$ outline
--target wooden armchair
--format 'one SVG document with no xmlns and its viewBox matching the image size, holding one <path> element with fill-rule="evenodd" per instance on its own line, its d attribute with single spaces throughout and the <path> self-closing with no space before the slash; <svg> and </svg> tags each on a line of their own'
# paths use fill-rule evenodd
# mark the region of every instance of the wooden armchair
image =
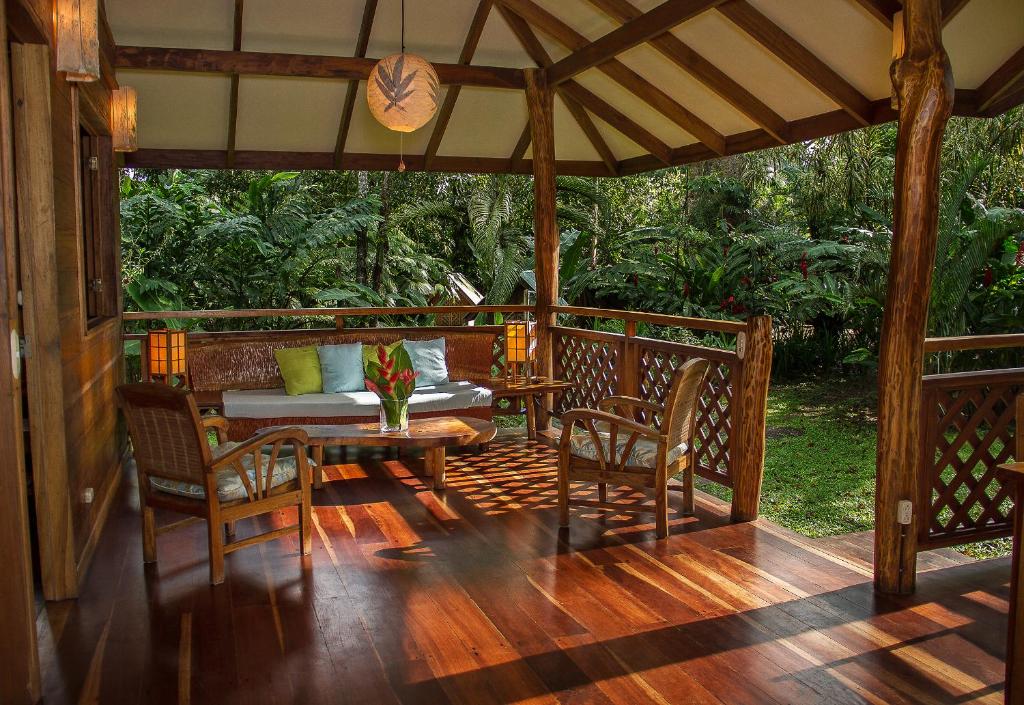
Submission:
<svg viewBox="0 0 1024 705">
<path fill-rule="evenodd" d="M 688 361 L 676 371 L 664 406 L 633 397 L 615 396 L 605 398 L 599 404 L 599 410 L 575 409 L 561 415 L 563 427 L 559 447 L 558 500 L 560 526 L 569 527 L 569 504 L 626 511 L 630 507 L 607 501 L 607 483 L 641 489 L 655 489 L 656 537 L 665 538 L 668 534 L 668 478 L 683 471 L 684 512 L 692 513 L 694 504 L 694 460 L 693 441 L 699 396 L 710 367 L 708 360 L 696 358 Z M 581 480 L 598 483 L 599 497 L 598 501 L 570 500 L 570 482 Z M 655 422 L 657 416 L 661 417 L 660 425 Z"/>
<path fill-rule="evenodd" d="M 143 547 L 145 563 L 156 562 L 156 536 L 202 519 L 208 523 L 210 579 L 214 585 L 224 582 L 224 554 L 298 531 L 303 556 L 311 553 L 310 514 L 310 474 L 305 448 L 308 439 L 304 431 L 297 428 L 263 431 L 240 443 L 226 442 L 228 421 L 220 417 L 201 418 L 191 393 L 159 384 L 147 383 L 119 386 L 117 392 L 128 425 L 138 472 L 140 501 L 143 517 Z M 295 505 L 298 509 L 298 523 L 232 542 L 235 521 Z M 161 508 L 192 516 L 157 528 L 153 508 Z M 280 451 L 287 443 L 295 451 L 292 457 L 280 457 Z M 210 430 L 216 431 L 218 446 L 211 447 L 207 435 Z"/>
</svg>

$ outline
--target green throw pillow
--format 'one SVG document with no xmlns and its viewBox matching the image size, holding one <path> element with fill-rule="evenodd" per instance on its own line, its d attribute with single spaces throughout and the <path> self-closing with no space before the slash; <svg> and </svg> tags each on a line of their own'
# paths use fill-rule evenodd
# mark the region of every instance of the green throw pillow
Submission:
<svg viewBox="0 0 1024 705">
<path fill-rule="evenodd" d="M 274 354 L 280 369 L 281 375 L 285 383 L 285 387 L 287 395 L 298 395 L 322 392 L 322 373 L 317 348 L 313 346 L 294 348 L 284 348 L 275 350 Z"/>
</svg>

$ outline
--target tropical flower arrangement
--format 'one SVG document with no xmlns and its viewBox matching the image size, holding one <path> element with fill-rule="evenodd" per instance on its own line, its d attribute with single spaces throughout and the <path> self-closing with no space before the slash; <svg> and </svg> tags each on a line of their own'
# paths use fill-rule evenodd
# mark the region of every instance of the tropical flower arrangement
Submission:
<svg viewBox="0 0 1024 705">
<path fill-rule="evenodd" d="M 380 422 L 382 431 L 399 431 L 408 429 L 408 399 L 414 390 L 419 373 L 414 371 L 410 356 L 402 344 L 398 343 L 392 346 L 377 345 L 375 352 L 364 359 L 365 386 L 380 398 Z"/>
</svg>

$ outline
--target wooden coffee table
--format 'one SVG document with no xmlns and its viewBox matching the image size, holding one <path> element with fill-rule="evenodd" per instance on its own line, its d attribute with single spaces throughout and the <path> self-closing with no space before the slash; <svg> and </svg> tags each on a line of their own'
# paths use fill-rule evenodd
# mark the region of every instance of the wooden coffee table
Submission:
<svg viewBox="0 0 1024 705">
<path fill-rule="evenodd" d="M 432 476 L 434 489 L 443 489 L 445 485 L 445 465 L 446 447 L 455 447 L 486 443 L 495 437 L 496 427 L 493 422 L 469 417 L 438 417 L 434 418 L 410 419 L 408 431 L 381 433 L 378 423 L 335 425 L 298 425 L 308 436 L 315 466 L 313 473 L 314 488 L 322 488 L 323 451 L 326 446 L 368 446 L 424 449 L 425 468 L 428 476 Z"/>
<path fill-rule="evenodd" d="M 490 389 L 495 400 L 503 398 L 509 399 L 524 398 L 527 424 L 527 435 L 530 440 L 536 440 L 538 427 L 545 431 L 549 423 L 548 414 L 542 400 L 545 395 L 561 392 L 573 386 L 573 383 L 540 377 L 533 377 L 513 381 L 503 378 L 494 378 L 474 380 L 475 384 Z"/>
</svg>

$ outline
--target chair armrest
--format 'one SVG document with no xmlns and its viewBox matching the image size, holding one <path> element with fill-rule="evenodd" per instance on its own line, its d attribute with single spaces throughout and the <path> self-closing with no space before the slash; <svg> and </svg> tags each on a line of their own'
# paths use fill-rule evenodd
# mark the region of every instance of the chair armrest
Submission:
<svg viewBox="0 0 1024 705">
<path fill-rule="evenodd" d="M 620 395 L 616 395 L 607 397 L 601 400 L 598 405 L 600 411 L 612 412 L 620 416 L 628 418 L 624 413 L 628 410 L 633 410 L 633 420 L 637 420 L 635 412 L 641 410 L 651 412 L 650 425 L 654 420 L 654 414 L 664 414 L 664 406 L 660 404 L 635 397 Z"/>
<path fill-rule="evenodd" d="M 225 443 L 230 424 L 228 420 L 221 416 L 207 416 L 201 418 L 204 429 L 213 429 L 216 433 L 218 443 Z"/>
<path fill-rule="evenodd" d="M 247 440 L 223 455 L 215 459 L 211 466 L 212 471 L 235 463 L 248 454 L 258 452 L 263 446 L 279 443 L 283 444 L 289 442 L 297 448 L 302 448 L 304 458 L 304 450 L 309 441 L 307 433 L 298 427 L 290 427 L 281 429 L 266 429 L 259 431 Z"/>
<path fill-rule="evenodd" d="M 563 443 L 567 444 L 574 425 L 580 421 L 604 422 L 620 431 L 632 433 L 657 441 L 665 439 L 660 432 L 636 421 L 607 412 L 588 409 L 574 409 L 560 415 L 563 426 L 561 439 Z"/>
</svg>

